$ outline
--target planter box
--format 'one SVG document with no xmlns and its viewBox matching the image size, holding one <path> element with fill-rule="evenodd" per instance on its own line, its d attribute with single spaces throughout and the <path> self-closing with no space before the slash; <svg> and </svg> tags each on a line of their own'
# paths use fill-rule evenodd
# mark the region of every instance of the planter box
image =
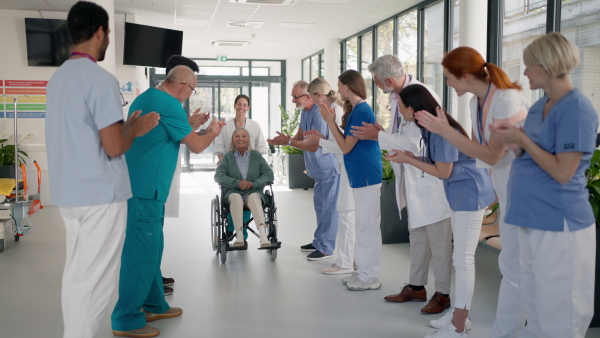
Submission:
<svg viewBox="0 0 600 338">
<path fill-rule="evenodd" d="M 1 165 L 0 168 L 0 178 L 15 178 L 15 166 L 13 165 Z"/>
<path fill-rule="evenodd" d="M 286 154 L 287 174 L 288 186 L 290 189 L 299 188 L 306 189 L 314 187 L 314 179 L 310 178 L 305 172 L 306 169 L 303 154 Z"/>
<path fill-rule="evenodd" d="M 382 244 L 405 243 L 409 243 L 408 218 L 406 207 L 402 211 L 402 219 L 400 219 L 395 193 L 396 186 L 394 182 L 390 182 L 383 180 L 381 188 L 381 199 L 380 203 L 381 213 L 381 222 L 380 224 L 382 236 Z"/>
</svg>

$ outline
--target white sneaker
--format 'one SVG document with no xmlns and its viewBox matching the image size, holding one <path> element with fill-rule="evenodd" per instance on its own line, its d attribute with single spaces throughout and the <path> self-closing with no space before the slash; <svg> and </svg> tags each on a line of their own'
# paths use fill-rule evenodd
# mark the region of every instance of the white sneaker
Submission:
<svg viewBox="0 0 600 338">
<path fill-rule="evenodd" d="M 361 278 L 356 278 L 356 279 L 348 282 L 347 284 L 347 288 L 352 291 L 360 291 L 373 290 L 377 290 L 381 288 L 381 283 L 377 278 L 371 282 L 365 282 L 360 279 Z"/>
<path fill-rule="evenodd" d="M 347 274 L 351 274 L 355 271 L 351 268 L 341 268 L 334 263 L 329 267 L 323 268 L 322 271 L 323 274 L 332 275 Z"/>
<path fill-rule="evenodd" d="M 266 232 L 265 226 L 261 224 L 258 227 L 260 242 L 260 246 L 263 247 L 270 247 L 271 245 L 271 244 L 267 237 Z"/>
<path fill-rule="evenodd" d="M 343 277 L 342 279 L 342 283 L 345 285 L 347 285 L 349 281 L 354 281 L 352 280 L 358 279 L 358 274 L 357 272 L 353 272 L 350 276 Z"/>
<path fill-rule="evenodd" d="M 451 326 L 451 322 L 453 315 L 453 311 L 448 311 L 444 316 L 438 319 L 432 320 L 430 321 L 429 325 L 434 328 L 439 329 L 440 329 L 444 328 L 450 324 Z M 469 317 L 468 316 L 465 322 L 465 330 L 471 330 L 472 326 L 471 318 Z"/>
<path fill-rule="evenodd" d="M 425 336 L 424 338 L 464 338 L 468 337 L 466 330 L 462 333 L 460 333 L 456 332 L 456 330 L 455 326 L 451 323 L 449 325 L 430 334 Z"/>
</svg>

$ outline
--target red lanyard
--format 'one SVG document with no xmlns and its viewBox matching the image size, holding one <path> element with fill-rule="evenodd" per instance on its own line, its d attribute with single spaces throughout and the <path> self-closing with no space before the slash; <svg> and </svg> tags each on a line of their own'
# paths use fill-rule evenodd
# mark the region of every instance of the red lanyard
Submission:
<svg viewBox="0 0 600 338">
<path fill-rule="evenodd" d="M 80 52 L 71 52 L 71 56 L 79 55 L 85 57 L 89 59 L 95 63 L 97 63 L 97 62 L 93 57 L 88 54 Z"/>
</svg>

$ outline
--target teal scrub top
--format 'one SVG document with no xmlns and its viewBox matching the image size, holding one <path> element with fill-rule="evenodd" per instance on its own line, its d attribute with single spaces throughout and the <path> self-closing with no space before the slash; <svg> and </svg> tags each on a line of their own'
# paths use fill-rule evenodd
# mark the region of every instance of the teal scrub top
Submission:
<svg viewBox="0 0 600 338">
<path fill-rule="evenodd" d="M 155 199 L 166 202 L 176 168 L 181 140 L 192 132 L 187 115 L 180 102 L 169 94 L 154 88 L 150 88 L 135 99 L 130 108 L 129 115 L 138 110 L 142 110 L 142 116 L 150 112 L 155 111 L 160 114 L 159 124 L 144 136 L 136 138 L 126 155 L 126 160 L 128 166 L 133 196 L 142 198 Z"/>
</svg>

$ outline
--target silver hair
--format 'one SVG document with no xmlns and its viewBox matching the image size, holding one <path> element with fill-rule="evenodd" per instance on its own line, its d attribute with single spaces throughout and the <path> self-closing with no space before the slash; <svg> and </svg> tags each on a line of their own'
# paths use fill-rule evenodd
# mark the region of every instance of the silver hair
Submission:
<svg viewBox="0 0 600 338">
<path fill-rule="evenodd" d="M 379 57 L 372 63 L 368 67 L 369 72 L 375 76 L 382 81 L 388 78 L 391 78 L 395 80 L 399 80 L 405 74 L 403 66 L 399 59 L 393 55 L 388 54 Z"/>
<path fill-rule="evenodd" d="M 305 81 L 301 80 L 296 82 L 293 84 L 293 87 L 300 87 L 298 88 L 302 89 L 303 93 L 308 93 L 307 89 L 309 85 L 309 83 Z"/>
<path fill-rule="evenodd" d="M 248 136 L 248 140 L 250 141 L 250 135 L 248 131 L 244 128 L 238 128 L 232 133 L 231 140 L 229 150 L 229 151 L 233 152 L 236 150 L 233 139 L 235 134 L 238 130 L 242 130 L 245 131 Z M 252 148 L 249 141 L 248 146 L 248 151 L 252 150 Z"/>
</svg>

